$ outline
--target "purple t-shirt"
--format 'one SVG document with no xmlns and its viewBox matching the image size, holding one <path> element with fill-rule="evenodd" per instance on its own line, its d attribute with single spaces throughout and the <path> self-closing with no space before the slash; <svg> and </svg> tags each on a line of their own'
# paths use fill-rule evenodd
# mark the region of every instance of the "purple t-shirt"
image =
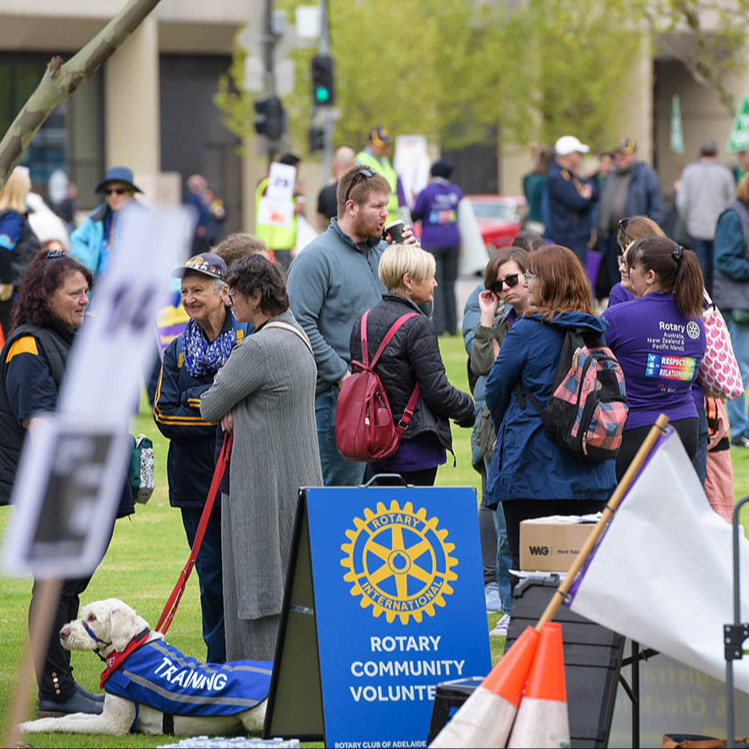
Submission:
<svg viewBox="0 0 749 749">
<path fill-rule="evenodd" d="M 608 303 L 609 308 L 618 304 L 632 300 L 634 297 L 632 293 L 622 287 L 621 282 L 617 282 L 612 288 L 610 292 Z"/>
<path fill-rule="evenodd" d="M 421 245 L 427 249 L 440 249 L 450 247 L 458 247 L 460 243 L 460 235 L 458 227 L 458 204 L 462 196 L 461 190 L 456 186 L 442 179 L 435 179 L 418 195 L 412 212 L 421 219 L 422 223 Z"/>
<path fill-rule="evenodd" d="M 625 429 L 632 429 L 653 424 L 660 413 L 665 413 L 671 421 L 698 417 L 691 390 L 707 343 L 701 318 L 686 318 L 678 309 L 672 293 L 652 292 L 641 298 L 610 307 L 602 314 L 609 324 L 605 334 L 606 342 L 616 356 L 624 372 L 628 403 L 631 408 Z"/>
<path fill-rule="evenodd" d="M 446 463 L 446 451 L 434 434 L 428 433 L 417 437 L 413 440 L 402 440 L 396 453 L 391 457 L 381 461 L 369 464 L 375 473 L 380 473 L 425 470 Z"/>
</svg>

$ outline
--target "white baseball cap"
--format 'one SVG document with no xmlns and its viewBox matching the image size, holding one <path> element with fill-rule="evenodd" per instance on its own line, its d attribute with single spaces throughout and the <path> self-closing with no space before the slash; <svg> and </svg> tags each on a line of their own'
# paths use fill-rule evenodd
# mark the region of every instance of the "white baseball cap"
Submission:
<svg viewBox="0 0 749 749">
<path fill-rule="evenodd" d="M 559 156 L 565 156 L 574 153 L 586 153 L 590 151 L 590 147 L 580 142 L 576 136 L 566 135 L 561 137 L 556 141 L 554 149 Z"/>
</svg>

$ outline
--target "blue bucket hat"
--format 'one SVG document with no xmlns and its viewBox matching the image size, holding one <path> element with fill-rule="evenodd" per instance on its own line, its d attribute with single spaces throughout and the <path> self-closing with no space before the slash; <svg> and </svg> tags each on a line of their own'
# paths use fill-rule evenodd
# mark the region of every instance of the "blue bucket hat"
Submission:
<svg viewBox="0 0 749 749">
<path fill-rule="evenodd" d="M 95 189 L 96 194 L 104 192 L 106 184 L 110 182 L 120 182 L 128 185 L 136 192 L 140 193 L 144 192 L 133 183 L 133 171 L 129 168 L 122 166 L 109 167 L 103 180 L 99 183 Z"/>
</svg>

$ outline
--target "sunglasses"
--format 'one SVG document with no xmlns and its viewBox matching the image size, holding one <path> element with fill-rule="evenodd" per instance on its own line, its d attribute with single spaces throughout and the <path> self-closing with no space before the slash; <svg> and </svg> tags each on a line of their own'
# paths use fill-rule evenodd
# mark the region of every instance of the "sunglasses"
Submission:
<svg viewBox="0 0 749 749">
<path fill-rule="evenodd" d="M 65 253 L 60 250 L 49 250 L 46 254 L 46 259 L 55 259 L 59 258 L 64 257 Z"/>
<path fill-rule="evenodd" d="M 358 183 L 361 179 L 359 178 L 368 179 L 373 177 L 375 173 L 372 169 L 363 168 L 365 169 L 361 169 L 356 173 L 349 186 L 346 193 L 344 202 L 347 202 L 353 189 Z"/>
<path fill-rule="evenodd" d="M 515 287 L 520 282 L 520 274 L 512 274 L 503 279 L 499 279 L 490 286 L 490 290 L 497 295 L 501 293 L 505 283 L 508 289 Z"/>
<path fill-rule="evenodd" d="M 523 275 L 526 282 L 532 279 L 538 278 L 537 274 L 535 274 L 531 272 L 526 271 Z"/>
<path fill-rule="evenodd" d="M 120 195 L 124 195 L 129 191 L 125 188 L 108 188 L 103 191 L 108 196 L 113 194 Z"/>
</svg>

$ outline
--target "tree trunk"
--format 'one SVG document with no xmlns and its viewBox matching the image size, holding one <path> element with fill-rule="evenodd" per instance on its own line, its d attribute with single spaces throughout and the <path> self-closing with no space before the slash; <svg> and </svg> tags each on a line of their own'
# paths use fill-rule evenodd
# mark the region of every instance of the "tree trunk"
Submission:
<svg viewBox="0 0 749 749">
<path fill-rule="evenodd" d="M 13 168 L 17 165 L 30 142 L 41 126 L 58 105 L 109 58 L 158 4 L 161 0 L 129 0 L 124 8 L 90 41 L 65 64 L 59 56 L 53 57 L 47 65 L 47 69 L 38 86 L 23 107 L 0 142 L 0 190 Z"/>
</svg>

